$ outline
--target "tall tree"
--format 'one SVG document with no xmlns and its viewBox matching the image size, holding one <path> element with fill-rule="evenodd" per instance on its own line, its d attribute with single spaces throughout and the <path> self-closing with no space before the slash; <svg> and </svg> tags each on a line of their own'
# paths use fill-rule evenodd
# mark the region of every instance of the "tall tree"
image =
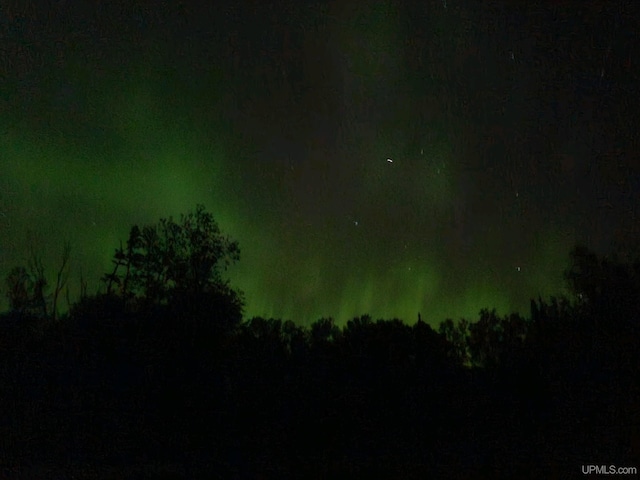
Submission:
<svg viewBox="0 0 640 480">
<path fill-rule="evenodd" d="M 52 308 L 51 311 L 52 318 L 54 321 L 58 313 L 57 308 L 59 296 L 61 292 L 65 287 L 67 283 L 69 274 L 69 261 L 71 250 L 70 242 L 66 242 L 63 248 L 61 259 L 60 267 L 58 270 L 56 277 L 56 283 L 54 288 Z"/>
<path fill-rule="evenodd" d="M 36 249 L 33 242 L 30 247 L 30 254 L 28 264 L 29 271 L 32 281 L 32 302 L 33 306 L 36 310 L 40 310 L 41 316 L 45 319 L 48 315 L 47 300 L 48 300 L 46 292 L 48 285 L 44 266 L 41 255 L 37 253 Z"/>
<path fill-rule="evenodd" d="M 11 311 L 21 314 L 27 311 L 31 304 L 33 292 L 33 284 L 31 276 L 25 267 L 19 266 L 12 269 L 6 277 L 6 281 L 7 289 L 6 293 Z"/>
<path fill-rule="evenodd" d="M 230 239 L 222 234 L 211 213 L 206 212 L 204 205 L 198 205 L 196 211 L 182 216 L 177 223 L 172 217 L 161 219 L 158 224 L 140 227 L 135 225 L 131 228 L 126 251 L 121 246 L 114 254 L 114 271 L 102 278 L 111 286 L 115 283 L 121 286 L 121 291 L 129 292 L 151 301 L 161 303 L 169 300 L 170 296 L 178 292 L 188 292 L 195 294 L 223 291 L 228 284 L 222 277 L 222 272 L 239 259 L 240 250 L 237 242 Z"/>
<path fill-rule="evenodd" d="M 121 245 L 115 252 L 113 260 L 114 270 L 102 278 L 107 282 L 109 294 L 116 284 L 125 301 L 132 299 L 145 305 L 165 305 L 172 304 L 188 314 L 214 313 L 228 320 L 232 318 L 235 325 L 240 322 L 243 303 L 240 292 L 234 290 L 223 276 L 224 271 L 239 259 L 240 250 L 237 242 L 223 235 L 212 214 L 206 211 L 204 205 L 197 205 L 196 210 L 180 217 L 178 222 L 171 217 L 162 219 L 156 224 L 139 227 L 135 224 L 131 229 L 125 250 Z"/>
</svg>

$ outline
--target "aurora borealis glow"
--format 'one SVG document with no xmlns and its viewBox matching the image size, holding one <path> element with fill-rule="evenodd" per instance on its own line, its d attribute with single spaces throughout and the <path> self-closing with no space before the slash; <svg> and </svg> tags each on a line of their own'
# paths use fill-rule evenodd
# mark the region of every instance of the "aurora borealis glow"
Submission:
<svg viewBox="0 0 640 480">
<path fill-rule="evenodd" d="M 80 9 L 67 2 L 50 12 L 31 9 L 2 12 L 2 93 L 0 102 L 0 274 L 26 261 L 26 237 L 32 234 L 52 275 L 65 238 L 72 242 L 72 296 L 77 294 L 80 271 L 95 291 L 116 247 L 133 223 L 147 224 L 206 205 L 223 230 L 240 242 L 241 260 L 230 272 L 232 284 L 245 292 L 247 315 L 274 316 L 306 323 L 328 315 L 341 322 L 360 314 L 414 321 L 418 315 L 436 323 L 448 316 L 474 318 L 482 307 L 527 313 L 530 298 L 561 293 L 568 252 L 577 241 L 601 251 L 611 250 L 616 235 L 627 238 L 638 201 L 638 110 L 631 100 L 639 72 L 628 37 L 634 24 L 623 7 L 589 8 L 479 6 L 479 2 L 435 2 L 401 7 L 392 2 L 284 3 L 277 7 L 247 1 L 245 7 L 164 7 L 138 2 Z"/>
</svg>

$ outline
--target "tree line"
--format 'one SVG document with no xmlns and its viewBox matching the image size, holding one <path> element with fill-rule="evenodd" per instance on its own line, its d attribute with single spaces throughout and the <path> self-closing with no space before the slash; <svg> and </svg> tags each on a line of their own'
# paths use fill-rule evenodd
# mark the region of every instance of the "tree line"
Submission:
<svg viewBox="0 0 640 480">
<path fill-rule="evenodd" d="M 174 478 L 248 478 L 261 477 L 323 478 L 347 475 L 382 478 L 547 478 L 571 476 L 585 464 L 633 465 L 640 443 L 639 369 L 640 262 L 605 258 L 582 247 L 573 248 L 565 277 L 572 295 L 531 300 L 530 316 L 498 315 L 494 309 L 482 309 L 477 319 L 443 320 L 436 330 L 420 319 L 414 324 L 362 315 L 338 326 L 332 318 L 321 318 L 307 327 L 283 319 L 243 318 L 243 295 L 224 278 L 225 268 L 239 260 L 240 246 L 221 232 L 212 215 L 200 204 L 194 212 L 144 227 L 132 226 L 127 241 L 114 250 L 112 269 L 103 276 L 104 291 L 90 296 L 85 290 L 62 316 L 57 311 L 67 283 L 70 248 L 66 245 L 49 294 L 41 260 L 33 253 L 28 266 L 14 268 L 5 280 L 11 308 L 0 316 L 0 434 L 3 444 L 0 465 L 13 473 L 36 465 L 60 474 L 90 477 L 89 469 L 107 479 L 106 466 L 147 478 L 165 478 L 148 465 L 178 465 Z"/>
</svg>

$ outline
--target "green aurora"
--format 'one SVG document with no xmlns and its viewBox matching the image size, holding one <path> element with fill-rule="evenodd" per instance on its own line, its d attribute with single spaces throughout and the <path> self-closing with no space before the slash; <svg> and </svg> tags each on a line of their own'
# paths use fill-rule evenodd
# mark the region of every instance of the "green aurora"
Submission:
<svg viewBox="0 0 640 480">
<path fill-rule="evenodd" d="M 333 11 L 317 29 L 318 40 L 306 39 L 297 67 L 311 91 L 320 91 L 327 101 L 312 111 L 312 94 L 295 90 L 292 76 L 278 75 L 276 64 L 265 78 L 253 79 L 262 57 L 234 70 L 228 57 L 215 64 L 211 46 L 196 60 L 185 54 L 187 41 L 170 50 L 171 39 L 150 49 L 151 40 L 131 49 L 126 61 L 88 57 L 86 51 L 61 47 L 65 62 L 50 61 L 13 74 L 0 123 L 0 237 L 0 273 L 27 261 L 29 241 L 35 243 L 52 277 L 65 239 L 72 244 L 71 295 L 78 295 L 80 273 L 89 280 L 89 292 L 99 289 L 99 277 L 109 269 L 111 256 L 133 223 L 145 224 L 192 210 L 198 202 L 206 206 L 226 233 L 240 242 L 242 260 L 228 271 L 232 283 L 246 294 L 246 316 L 278 317 L 306 324 L 321 317 L 333 317 L 340 323 L 360 314 L 415 321 L 418 314 L 434 324 L 448 317 L 474 319 L 483 307 L 528 314 L 529 298 L 562 293 L 569 249 L 582 238 L 574 225 L 559 216 L 546 222 L 526 212 L 525 199 L 514 202 L 512 192 L 501 196 L 490 190 L 501 175 L 476 166 L 477 143 L 463 141 L 466 121 L 462 115 L 435 109 L 425 119 L 414 98 L 441 98 L 444 86 L 437 81 L 418 87 L 404 52 L 403 16 L 390 7 Z M 33 78 L 28 99 L 16 100 L 19 82 Z M 460 29 L 450 45 L 469 43 Z M 324 79 L 318 76 L 318 63 L 331 66 Z M 442 19 L 434 19 L 434 31 L 443 28 Z M 421 121 L 422 130 L 411 127 Z"/>
</svg>

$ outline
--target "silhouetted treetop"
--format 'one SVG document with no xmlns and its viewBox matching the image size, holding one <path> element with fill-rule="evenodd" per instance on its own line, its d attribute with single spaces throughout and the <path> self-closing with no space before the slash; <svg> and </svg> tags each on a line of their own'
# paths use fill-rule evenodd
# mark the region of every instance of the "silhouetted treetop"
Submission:
<svg viewBox="0 0 640 480">
<path fill-rule="evenodd" d="M 572 250 L 570 266 L 565 273 L 565 278 L 581 309 L 583 317 L 589 320 L 590 324 L 599 330 L 603 329 L 613 331 L 622 328 L 626 333 L 637 332 L 639 328 L 638 321 L 640 314 L 640 270 L 637 263 L 621 263 L 611 258 L 599 256 L 584 247 L 577 246 Z"/>
<path fill-rule="evenodd" d="M 188 293 L 192 295 L 228 293 L 228 284 L 222 277 L 222 273 L 226 268 L 239 259 L 240 250 L 237 242 L 223 235 L 212 214 L 206 211 L 204 205 L 197 205 L 196 211 L 181 216 L 178 222 L 171 217 L 161 219 L 158 224 L 140 227 L 135 224 L 131 229 L 125 250 L 121 245 L 115 252 L 113 260 L 114 270 L 103 278 L 107 283 L 109 292 L 117 285 L 123 297 L 137 297 L 153 303 L 164 303 L 176 294 Z"/>
<path fill-rule="evenodd" d="M 22 313 L 26 311 L 31 306 L 33 294 L 33 288 L 34 280 L 25 267 L 19 266 L 12 269 L 5 279 L 7 288 L 6 295 L 9 301 L 10 310 L 15 312 Z"/>
</svg>

